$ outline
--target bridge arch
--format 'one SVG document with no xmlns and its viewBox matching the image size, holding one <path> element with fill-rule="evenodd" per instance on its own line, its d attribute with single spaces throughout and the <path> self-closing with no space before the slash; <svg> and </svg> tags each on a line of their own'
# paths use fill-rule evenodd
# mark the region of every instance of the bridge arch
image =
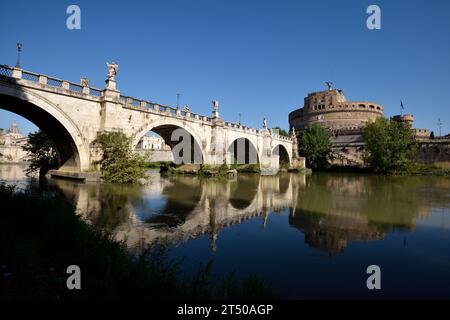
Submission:
<svg viewBox="0 0 450 320">
<path fill-rule="evenodd" d="M 193 156 L 194 163 L 203 163 L 205 160 L 205 155 L 204 146 L 206 143 L 192 126 L 184 120 L 180 119 L 163 118 L 150 122 L 139 129 L 133 136 L 132 142 L 135 149 L 139 141 L 144 135 L 150 131 L 152 131 L 160 135 L 164 139 L 165 143 L 173 149 L 180 141 L 172 141 L 172 133 L 177 129 L 182 129 L 191 136 L 192 140 L 191 141 Z M 176 159 L 175 154 L 174 157 Z"/>
<path fill-rule="evenodd" d="M 272 155 L 278 155 L 279 157 L 279 166 L 280 168 L 285 167 L 289 167 L 291 164 L 292 159 L 287 147 L 284 144 L 280 143 L 279 142 L 272 150 Z"/>
<path fill-rule="evenodd" d="M 261 156 L 256 141 L 248 137 L 244 136 L 236 136 L 229 139 L 229 143 L 227 149 L 227 163 L 234 164 L 232 163 L 243 164 L 257 164 L 259 167 L 261 163 Z"/>
<path fill-rule="evenodd" d="M 64 168 L 84 171 L 89 168 L 89 148 L 83 140 L 81 132 L 76 124 L 55 104 L 40 95 L 25 88 L 17 89 L 6 83 L 0 82 L 0 108 L 14 113 L 25 118 L 37 126 L 52 138 L 58 150 L 60 166 Z"/>
</svg>

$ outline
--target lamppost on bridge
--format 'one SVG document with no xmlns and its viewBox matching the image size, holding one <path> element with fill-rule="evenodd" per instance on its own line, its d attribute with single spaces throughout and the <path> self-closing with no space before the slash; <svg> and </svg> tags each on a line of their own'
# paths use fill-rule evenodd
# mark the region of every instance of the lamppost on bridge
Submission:
<svg viewBox="0 0 450 320">
<path fill-rule="evenodd" d="M 438 118 L 439 135 L 440 136 L 442 136 L 442 127 L 443 123 L 442 123 L 440 118 Z"/>
<path fill-rule="evenodd" d="M 16 68 L 21 68 L 20 63 L 20 54 L 22 50 L 22 44 L 18 42 L 16 45 L 17 49 L 17 57 Z"/>
</svg>

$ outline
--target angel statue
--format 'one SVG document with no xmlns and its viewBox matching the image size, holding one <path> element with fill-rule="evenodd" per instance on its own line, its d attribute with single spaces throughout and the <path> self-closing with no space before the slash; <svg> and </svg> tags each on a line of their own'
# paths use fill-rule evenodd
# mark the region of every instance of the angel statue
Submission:
<svg viewBox="0 0 450 320">
<path fill-rule="evenodd" d="M 107 62 L 108 72 L 108 80 L 113 81 L 115 81 L 115 75 L 117 74 L 118 68 L 118 64 L 116 62 L 110 63 Z"/>
<path fill-rule="evenodd" d="M 217 100 L 213 100 L 212 102 L 213 106 L 213 110 L 214 112 L 218 112 L 219 102 Z"/>
<path fill-rule="evenodd" d="M 268 125 L 267 127 L 267 121 L 266 117 L 264 117 L 263 122 L 263 128 L 266 129 L 267 129 Z"/>
</svg>

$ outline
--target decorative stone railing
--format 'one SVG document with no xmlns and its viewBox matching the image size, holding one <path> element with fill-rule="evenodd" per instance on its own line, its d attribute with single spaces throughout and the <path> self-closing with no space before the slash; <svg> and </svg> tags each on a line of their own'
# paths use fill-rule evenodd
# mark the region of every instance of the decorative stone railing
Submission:
<svg viewBox="0 0 450 320">
<path fill-rule="evenodd" d="M 0 65 L 0 76 L 4 76 L 14 78 L 20 80 L 24 80 L 32 82 L 46 86 L 58 88 L 62 88 L 72 92 L 98 97 L 102 97 L 102 92 L 103 90 L 96 88 L 91 87 L 60 79 L 24 70 L 17 68 L 10 67 L 6 65 Z"/>
</svg>

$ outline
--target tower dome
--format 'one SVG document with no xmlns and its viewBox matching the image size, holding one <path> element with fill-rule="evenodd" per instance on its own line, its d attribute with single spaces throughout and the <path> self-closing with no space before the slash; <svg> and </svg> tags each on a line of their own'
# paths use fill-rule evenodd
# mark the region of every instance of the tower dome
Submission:
<svg viewBox="0 0 450 320">
<path fill-rule="evenodd" d="M 16 121 L 13 121 L 13 122 L 10 127 L 7 131 L 7 133 L 18 134 L 22 135 L 21 134 L 21 131 L 19 127 L 17 125 Z"/>
</svg>

